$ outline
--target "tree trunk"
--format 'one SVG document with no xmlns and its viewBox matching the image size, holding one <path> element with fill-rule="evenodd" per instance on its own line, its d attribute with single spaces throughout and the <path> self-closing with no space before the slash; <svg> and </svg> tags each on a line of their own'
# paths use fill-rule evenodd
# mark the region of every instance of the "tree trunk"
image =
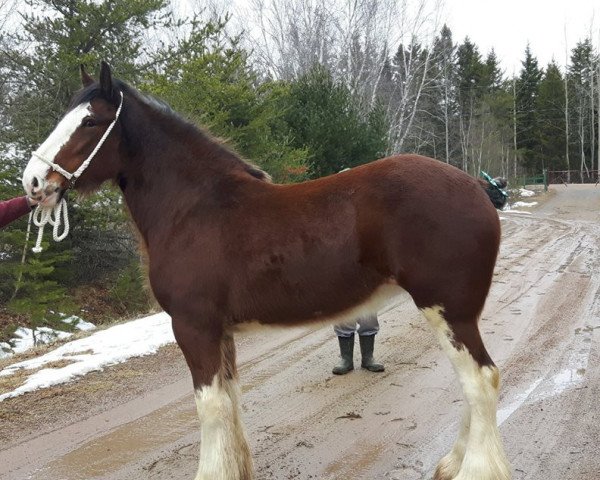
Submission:
<svg viewBox="0 0 600 480">
<path fill-rule="evenodd" d="M 592 60 L 592 64 L 590 70 L 590 111 L 590 140 L 591 152 L 590 161 L 591 165 L 589 169 L 594 170 L 595 151 L 595 136 L 594 113 L 594 106 L 595 100 L 594 89 L 595 85 L 594 82 L 594 78 L 593 57 Z M 591 33 L 590 38 L 591 40 Z"/>
<path fill-rule="evenodd" d="M 517 176 L 517 126 L 516 103 L 516 77 L 514 73 L 513 74 L 513 133 L 513 147 L 514 175 L 515 180 Z"/>
<path fill-rule="evenodd" d="M 580 182 L 583 183 L 584 168 L 586 168 L 585 155 L 585 139 L 584 116 L 584 109 L 582 104 L 579 109 L 579 129 L 580 151 Z"/>
<path fill-rule="evenodd" d="M 569 146 L 570 139 L 569 136 L 569 105 L 568 82 L 568 52 L 567 43 L 566 24 L 564 29 L 565 39 L 565 69 L 564 80 L 565 102 L 565 157 L 567 168 L 567 183 L 570 183 L 570 169 Z"/>
<path fill-rule="evenodd" d="M 28 245 L 30 234 L 31 229 L 33 212 L 29 213 L 29 219 L 27 228 L 26 235 L 21 258 L 19 270 L 15 284 L 15 288 L 10 300 L 13 300 L 16 296 L 20 288 L 22 280 L 24 267 L 27 257 Z"/>
<path fill-rule="evenodd" d="M 444 115 L 445 137 L 445 159 L 446 163 L 449 163 L 450 156 L 449 149 L 449 113 L 448 109 L 449 99 L 449 88 L 448 86 L 449 80 L 445 74 L 444 83 L 445 96 L 444 103 Z"/>
</svg>

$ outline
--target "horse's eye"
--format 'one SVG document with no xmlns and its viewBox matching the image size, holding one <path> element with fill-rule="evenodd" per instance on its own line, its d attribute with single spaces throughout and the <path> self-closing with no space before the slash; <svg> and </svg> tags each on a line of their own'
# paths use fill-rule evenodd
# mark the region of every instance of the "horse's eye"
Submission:
<svg viewBox="0 0 600 480">
<path fill-rule="evenodd" d="M 84 119 L 83 120 L 81 125 L 84 127 L 92 127 L 96 126 L 96 123 L 93 118 L 89 117 L 88 117 Z"/>
</svg>

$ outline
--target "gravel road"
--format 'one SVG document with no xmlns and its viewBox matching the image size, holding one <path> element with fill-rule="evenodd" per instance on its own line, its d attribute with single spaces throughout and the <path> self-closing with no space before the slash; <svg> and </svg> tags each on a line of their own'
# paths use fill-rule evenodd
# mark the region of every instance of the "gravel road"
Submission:
<svg viewBox="0 0 600 480">
<path fill-rule="evenodd" d="M 386 364 L 386 373 L 376 374 L 359 370 L 338 378 L 329 373 L 337 358 L 337 343 L 330 326 L 256 331 L 239 338 L 238 345 L 245 420 L 252 447 L 258 480 L 317 479 L 414 480 L 431 478 L 437 460 L 449 449 L 455 439 L 463 400 L 454 373 L 409 297 L 402 296 L 380 314 L 381 331 L 376 343 L 376 358 Z M 503 241 L 492 288 L 480 325 L 487 347 L 503 374 L 498 422 L 516 480 L 600 480 L 600 193 L 600 187 L 571 185 L 554 187 L 529 214 L 502 213 Z M 0 445 L 0 478 L 59 480 L 84 479 L 130 480 L 147 479 L 193 479 L 197 460 L 198 426 L 189 375 L 180 354 L 172 347 L 150 358 L 138 359 L 129 366 L 114 367 L 78 383 L 62 396 L 60 391 L 8 400 L 0 413 L 1 429 L 11 434 Z M 89 388 L 89 382 L 106 378 L 111 387 Z M 55 414 L 33 415 L 39 407 Z"/>
</svg>

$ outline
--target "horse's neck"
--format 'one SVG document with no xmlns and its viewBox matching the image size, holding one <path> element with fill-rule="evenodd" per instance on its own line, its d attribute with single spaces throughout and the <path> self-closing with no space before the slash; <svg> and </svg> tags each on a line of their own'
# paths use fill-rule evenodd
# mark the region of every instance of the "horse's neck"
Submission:
<svg viewBox="0 0 600 480">
<path fill-rule="evenodd" d="M 216 202 L 214 197 L 217 190 L 216 185 L 236 178 L 236 184 L 240 183 L 239 176 L 243 174 L 243 164 L 233 156 L 201 134 L 189 142 L 183 143 L 175 136 L 170 136 L 163 130 L 155 134 L 163 136 L 160 149 L 151 146 L 142 146 L 130 163 L 133 167 L 126 171 L 120 183 L 129 210 L 136 225 L 148 246 L 154 239 L 163 234 L 176 222 L 180 221 L 196 206 L 215 209 Z"/>
</svg>

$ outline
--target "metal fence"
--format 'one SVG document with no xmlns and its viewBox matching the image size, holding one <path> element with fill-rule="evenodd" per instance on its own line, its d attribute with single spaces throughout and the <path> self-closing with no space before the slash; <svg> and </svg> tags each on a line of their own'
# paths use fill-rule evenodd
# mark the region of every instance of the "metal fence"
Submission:
<svg viewBox="0 0 600 480">
<path fill-rule="evenodd" d="M 566 170 L 564 171 L 548 171 L 548 183 L 551 184 L 578 183 L 597 184 L 599 180 L 599 170 L 586 170 L 582 171 L 578 170 Z"/>
<path fill-rule="evenodd" d="M 546 192 L 548 189 L 548 172 L 545 168 L 542 173 L 542 174 L 531 176 L 522 177 L 520 182 L 524 187 L 530 185 L 543 185 Z"/>
</svg>

